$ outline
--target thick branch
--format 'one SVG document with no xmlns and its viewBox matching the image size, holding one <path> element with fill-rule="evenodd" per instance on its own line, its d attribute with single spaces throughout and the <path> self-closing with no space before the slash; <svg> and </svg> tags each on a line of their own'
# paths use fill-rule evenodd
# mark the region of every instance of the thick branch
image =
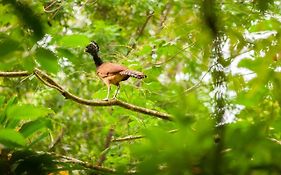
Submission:
<svg viewBox="0 0 281 175">
<path fill-rule="evenodd" d="M 78 97 L 67 91 L 46 74 L 40 70 L 36 68 L 35 67 L 34 74 L 35 76 L 46 85 L 49 87 L 53 88 L 60 92 L 65 98 L 69 99 L 78 103 L 90 106 L 117 106 L 133 111 L 145 114 L 166 120 L 172 120 L 172 116 L 168 114 L 153 110 L 142 107 L 127 103 L 123 101 L 117 99 L 113 99 L 108 101 L 100 100 L 88 100 Z M 19 72 L 0 72 L 0 77 L 19 77 L 28 76 L 31 74 L 26 71 L 21 71 Z"/>
</svg>

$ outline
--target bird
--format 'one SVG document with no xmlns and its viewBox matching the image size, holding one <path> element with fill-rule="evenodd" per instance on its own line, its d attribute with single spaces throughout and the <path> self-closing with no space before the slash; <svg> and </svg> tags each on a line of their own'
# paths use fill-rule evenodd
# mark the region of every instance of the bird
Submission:
<svg viewBox="0 0 281 175">
<path fill-rule="evenodd" d="M 116 63 L 108 62 L 104 62 L 99 56 L 99 50 L 100 50 L 98 45 L 95 41 L 91 41 L 90 44 L 86 45 L 85 52 L 89 53 L 93 58 L 96 68 L 96 72 L 98 76 L 104 83 L 107 87 L 107 95 L 105 99 L 104 100 L 108 101 L 110 93 L 111 85 L 113 85 L 117 86 L 117 89 L 112 99 L 116 99 L 120 89 L 120 82 L 123 81 L 127 80 L 129 77 L 133 77 L 138 79 L 142 79 L 147 77 L 144 73 L 137 71 L 128 69 L 128 68 L 122 65 Z"/>
</svg>

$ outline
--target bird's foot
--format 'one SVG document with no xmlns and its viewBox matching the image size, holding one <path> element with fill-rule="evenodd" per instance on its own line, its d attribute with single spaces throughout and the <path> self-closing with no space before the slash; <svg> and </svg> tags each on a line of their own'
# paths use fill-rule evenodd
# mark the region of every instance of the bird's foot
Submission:
<svg viewBox="0 0 281 175">
<path fill-rule="evenodd" d="M 108 98 L 104 98 L 103 101 L 109 101 L 109 99 Z"/>
<path fill-rule="evenodd" d="M 116 100 L 118 98 L 115 96 L 111 99 Z"/>
</svg>

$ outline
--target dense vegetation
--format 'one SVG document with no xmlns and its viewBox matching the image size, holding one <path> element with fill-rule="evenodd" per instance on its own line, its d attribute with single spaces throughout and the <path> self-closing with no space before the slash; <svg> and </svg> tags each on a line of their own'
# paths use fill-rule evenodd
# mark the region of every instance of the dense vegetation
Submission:
<svg viewBox="0 0 281 175">
<path fill-rule="evenodd" d="M 0 5 L 0 168 L 0 174 L 185 174 L 243 174 L 248 175 L 281 174 L 281 110 L 281 69 L 280 65 L 281 43 L 281 1 L 267 0 L 203 0 L 199 1 L 193 0 L 141 0 L 137 1 L 115 0 L 75 0 L 71 1 L 61 0 L 1 0 Z M 84 52 L 85 47 L 92 39 L 100 45 L 100 56 L 106 61 L 117 62 L 135 70 L 144 72 L 147 76 L 145 80 L 130 79 L 122 84 L 118 100 L 102 101 L 107 92 L 107 88 L 95 74 L 95 65 L 90 55 Z"/>
</svg>

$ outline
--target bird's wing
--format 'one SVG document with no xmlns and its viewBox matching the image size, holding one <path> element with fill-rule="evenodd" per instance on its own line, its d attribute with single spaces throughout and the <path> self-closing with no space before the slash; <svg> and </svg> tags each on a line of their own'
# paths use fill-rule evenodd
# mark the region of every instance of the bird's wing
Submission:
<svg viewBox="0 0 281 175">
<path fill-rule="evenodd" d="M 97 70 L 97 74 L 102 78 L 113 75 L 117 74 L 123 71 L 128 69 L 124 66 L 118 64 L 112 63 L 105 63 L 101 65 L 100 65 Z"/>
</svg>

